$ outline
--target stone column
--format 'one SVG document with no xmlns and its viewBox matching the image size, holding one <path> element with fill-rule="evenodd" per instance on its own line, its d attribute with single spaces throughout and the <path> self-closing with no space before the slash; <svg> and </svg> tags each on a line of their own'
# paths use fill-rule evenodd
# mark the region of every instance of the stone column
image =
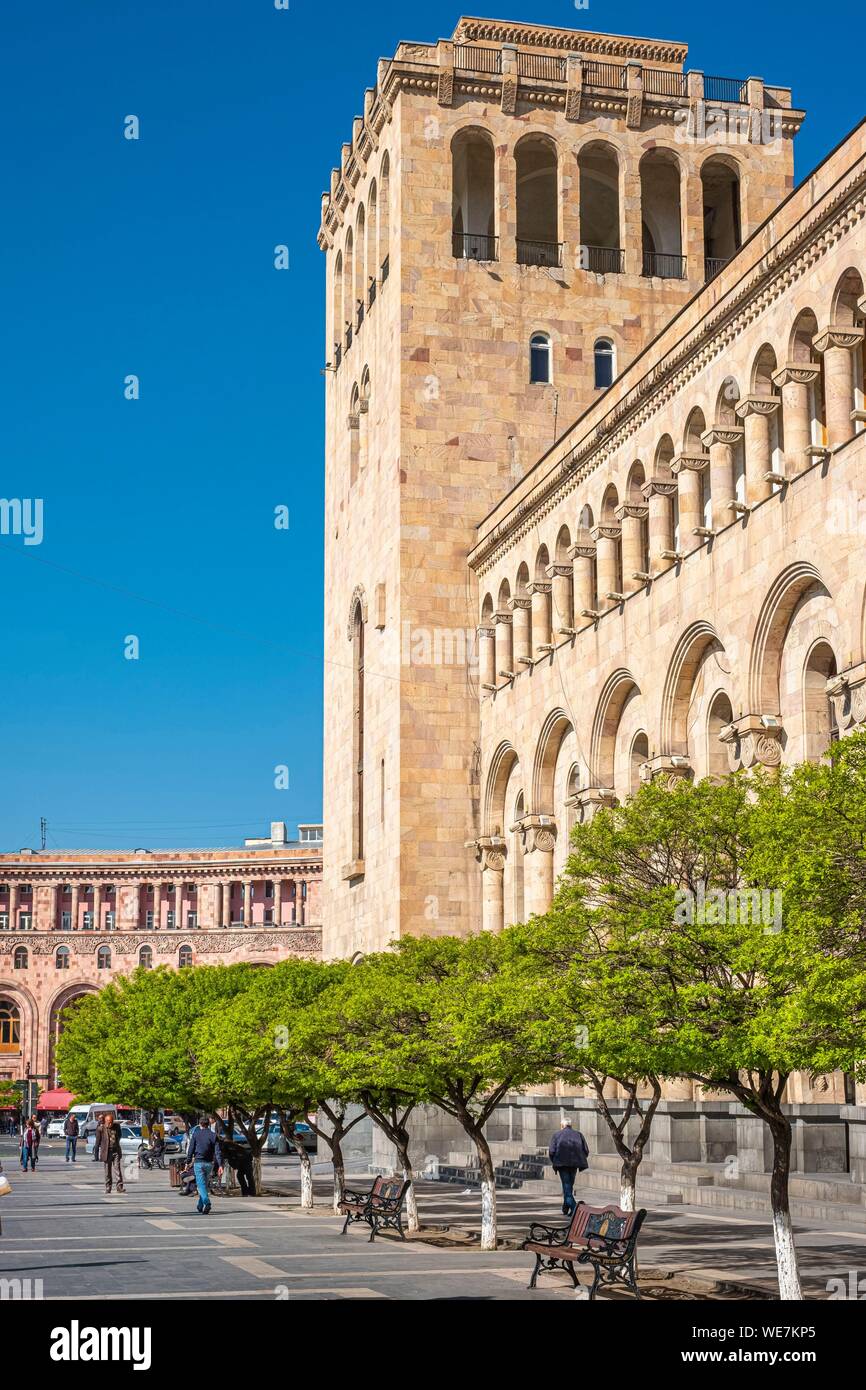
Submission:
<svg viewBox="0 0 866 1390">
<path fill-rule="evenodd" d="M 766 396 L 747 396 L 735 407 L 735 414 L 744 421 L 745 440 L 746 502 L 750 507 L 770 497 L 773 485 L 764 477 L 772 468 L 769 417 L 779 408 L 779 398 Z"/>
<path fill-rule="evenodd" d="M 49 931 L 55 931 L 59 929 L 59 917 L 58 913 L 59 903 L 59 885 L 53 883 L 50 888 L 50 920 Z"/>
<path fill-rule="evenodd" d="M 552 586 L 550 582 L 533 582 L 528 587 L 531 596 L 532 612 L 532 634 L 533 656 L 544 655 L 551 645 L 551 596 Z"/>
<path fill-rule="evenodd" d="M 552 586 L 552 611 L 551 618 L 553 633 L 552 639 L 560 635 L 570 635 L 576 626 L 575 622 L 572 579 L 573 569 L 571 565 L 555 564 L 548 567 L 546 572 Z"/>
<path fill-rule="evenodd" d="M 611 599 L 610 595 L 618 593 L 618 546 L 621 536 L 621 527 L 617 525 L 602 525 L 594 528 L 591 534 L 596 543 L 597 553 L 597 576 L 599 609 L 603 610 L 617 602 L 616 598 Z"/>
<path fill-rule="evenodd" d="M 712 505 L 712 523 L 714 529 L 720 529 L 734 518 L 729 504 L 735 499 L 734 449 L 744 435 L 744 427 L 716 423 L 701 438 L 708 451 L 710 476 L 710 489 Z"/>
<path fill-rule="evenodd" d="M 788 363 L 772 375 L 773 382 L 781 391 L 785 459 L 792 475 L 801 472 L 810 464 L 809 449 L 812 443 L 812 419 L 810 386 L 819 378 L 821 368 L 817 363 Z"/>
<path fill-rule="evenodd" d="M 102 885 L 95 882 L 93 887 L 92 910 L 92 929 L 95 931 L 100 931 L 102 926 L 103 893 Z"/>
<path fill-rule="evenodd" d="M 160 881 L 154 880 L 152 886 L 152 902 L 153 924 L 153 930 L 157 931 L 161 929 L 161 897 L 162 885 Z"/>
<path fill-rule="evenodd" d="M 306 880 L 301 880 L 299 884 L 298 899 L 298 919 L 301 925 L 306 925 Z"/>
<path fill-rule="evenodd" d="M 524 908 L 527 919 L 533 914 L 541 915 L 548 911 L 553 900 L 554 882 L 554 850 L 556 830 L 551 818 L 545 818 L 549 824 L 541 824 L 541 817 L 526 817 L 523 823 L 526 829 L 524 845 Z"/>
<path fill-rule="evenodd" d="M 499 934 L 504 928 L 504 871 L 506 859 L 506 841 L 499 837 L 478 840 L 479 859 L 482 872 L 482 930 Z"/>
<path fill-rule="evenodd" d="M 645 581 L 634 577 L 636 573 L 643 573 L 645 562 L 643 539 L 643 524 L 648 515 L 648 506 L 626 503 L 617 508 L 616 515 L 621 524 L 622 538 L 622 568 L 623 592 L 628 593 L 635 592 L 642 587 Z"/>
<path fill-rule="evenodd" d="M 494 615 L 495 629 L 495 658 L 497 678 L 514 671 L 512 648 L 512 614 L 508 612 L 498 612 Z"/>
<path fill-rule="evenodd" d="M 282 894 L 283 886 L 282 879 L 279 878 L 274 881 L 274 921 L 277 926 L 282 925 Z"/>
<path fill-rule="evenodd" d="M 242 910 L 241 917 L 244 927 L 250 927 L 252 916 L 252 880 L 246 879 L 242 881 Z"/>
<path fill-rule="evenodd" d="M 855 407 L 854 389 L 853 352 L 863 340 L 864 328 L 853 325 L 830 325 L 813 337 L 813 348 L 824 357 L 825 392 L 827 417 L 828 447 L 839 447 L 853 437 L 854 429 L 851 414 Z"/>
<path fill-rule="evenodd" d="M 686 257 L 686 275 L 690 282 L 702 283 L 705 275 L 703 196 L 703 186 L 699 171 L 685 169 L 681 178 L 684 230 L 683 253 Z"/>
<path fill-rule="evenodd" d="M 532 601 L 530 597 L 516 596 L 509 600 L 509 607 L 512 611 L 513 618 L 512 639 L 512 659 L 514 664 L 511 669 L 518 670 L 521 665 L 531 664 L 532 654 L 532 621 L 531 617 Z"/>
<path fill-rule="evenodd" d="M 231 901 L 232 891 L 232 880 L 230 879 L 223 884 L 223 898 L 222 919 L 224 927 L 229 928 L 232 924 L 232 905 Z"/>
<path fill-rule="evenodd" d="M 674 459 L 670 469 L 678 481 L 678 496 L 680 527 L 680 549 L 685 551 L 694 548 L 695 535 L 704 525 L 702 502 L 701 474 L 709 465 L 709 454 L 689 455 L 683 454 Z"/>
<path fill-rule="evenodd" d="M 181 881 L 174 885 L 174 896 L 173 903 L 175 926 L 175 930 L 181 931 L 184 929 L 183 914 L 183 885 Z"/>
<path fill-rule="evenodd" d="M 637 155 L 621 154 L 620 159 L 620 245 L 624 250 L 624 268 L 627 275 L 640 276 L 643 268 L 642 213 L 641 181 Z"/>
<path fill-rule="evenodd" d="M 670 567 L 671 561 L 663 556 L 663 552 L 673 550 L 673 512 L 672 501 L 677 493 L 677 482 L 651 478 L 641 489 L 644 496 L 648 500 L 649 514 L 648 519 L 650 562 L 651 572 L 656 572 Z"/>
<path fill-rule="evenodd" d="M 480 626 L 477 630 L 477 635 L 479 655 L 479 672 L 481 687 L 493 687 L 497 685 L 496 673 L 495 626 Z"/>
<path fill-rule="evenodd" d="M 513 141 L 495 148 L 496 165 L 497 213 L 495 232 L 499 235 L 499 258 L 503 264 L 515 265 L 517 256 L 517 183 L 514 145 Z M 469 233 L 486 234 L 488 228 L 468 226 L 464 230 Z"/>
<path fill-rule="evenodd" d="M 569 557 L 573 559 L 574 602 L 575 626 L 581 626 L 580 619 L 586 614 L 595 610 L 595 600 L 593 570 L 593 565 L 596 558 L 596 548 L 594 544 L 577 544 L 569 549 Z"/>
<path fill-rule="evenodd" d="M 10 881 L 9 892 L 9 926 L 10 930 L 17 930 L 20 893 L 18 883 Z"/>
</svg>

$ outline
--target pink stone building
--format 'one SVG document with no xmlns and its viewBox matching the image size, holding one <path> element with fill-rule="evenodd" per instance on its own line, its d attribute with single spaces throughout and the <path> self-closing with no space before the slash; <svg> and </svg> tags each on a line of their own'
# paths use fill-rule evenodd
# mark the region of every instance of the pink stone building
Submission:
<svg viewBox="0 0 866 1390">
<path fill-rule="evenodd" d="M 240 848 L 115 851 L 103 850 L 29 850 L 0 854 L 0 1080 L 20 1080 L 28 1064 L 33 1074 L 55 1078 L 54 1049 L 65 1007 L 73 1000 L 140 966 L 236 963 L 272 964 L 289 956 L 316 958 L 321 950 L 321 826 L 303 825 L 297 841 L 288 841 L 284 823 L 272 823 L 269 838 L 247 840 Z"/>
</svg>

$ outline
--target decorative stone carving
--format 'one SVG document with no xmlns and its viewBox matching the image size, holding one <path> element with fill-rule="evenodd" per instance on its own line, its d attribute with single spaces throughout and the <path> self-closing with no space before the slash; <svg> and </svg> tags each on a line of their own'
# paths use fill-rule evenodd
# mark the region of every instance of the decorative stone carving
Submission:
<svg viewBox="0 0 866 1390">
<path fill-rule="evenodd" d="M 642 495 L 648 500 L 654 495 L 673 497 L 677 495 L 678 490 L 677 483 L 666 480 L 653 478 L 644 484 L 641 489 Z"/>
<path fill-rule="evenodd" d="M 744 436 L 744 427 L 725 424 L 716 423 L 701 436 L 701 441 L 708 449 L 715 444 L 722 444 L 734 447 Z"/>
<path fill-rule="evenodd" d="M 820 373 L 820 364 L 808 362 L 808 363 L 791 362 L 785 364 L 771 375 L 775 385 L 781 388 L 790 383 L 802 385 L 809 385 L 817 379 Z"/>
<path fill-rule="evenodd" d="M 105 945 L 120 957 L 137 956 L 141 946 L 148 945 L 159 956 L 176 955 L 181 946 L 191 946 L 194 955 L 218 955 L 244 949 L 262 952 L 286 947 L 292 955 L 319 955 L 321 948 L 321 930 L 317 928 L 272 927 L 265 930 L 248 930 L 228 932 L 217 929 L 205 932 L 180 930 L 141 932 L 17 932 L 0 935 L 0 955 L 12 954 L 16 946 L 26 946 L 34 955 L 51 956 L 60 945 L 68 947 L 73 957 L 93 956 Z"/>
<path fill-rule="evenodd" d="M 721 730 L 720 739 L 727 747 L 729 765 L 732 771 L 751 768 L 758 765 L 776 769 L 781 763 L 783 730 L 780 718 L 766 716 L 746 715 Z M 773 724 L 768 725 L 767 718 L 773 718 Z"/>
<path fill-rule="evenodd" d="M 518 609 L 525 610 L 531 610 L 531 599 L 523 596 L 514 596 L 508 600 L 508 606 L 513 612 Z"/>
<path fill-rule="evenodd" d="M 815 351 L 822 354 L 832 347 L 841 348 L 851 350 L 855 349 L 864 340 L 864 330 L 863 326 L 847 325 L 829 325 L 815 336 L 812 341 Z"/>
<path fill-rule="evenodd" d="M 347 628 L 347 636 L 350 643 L 353 639 L 354 635 L 354 616 L 357 603 L 360 602 L 361 608 L 362 621 L 366 623 L 368 614 L 367 611 L 367 603 L 365 591 L 362 585 L 357 585 L 354 590 L 350 601 Z"/>
<path fill-rule="evenodd" d="M 710 461 L 709 454 L 681 454 L 674 459 L 671 464 L 671 471 L 677 477 L 681 471 L 686 470 L 697 472 L 701 472 L 708 468 Z"/>
<path fill-rule="evenodd" d="M 501 101 L 501 109 L 504 114 L 514 114 L 516 110 L 518 85 L 517 77 L 512 75 L 507 75 L 503 74 L 502 82 Z"/>
<path fill-rule="evenodd" d="M 643 783 L 659 782 L 671 789 L 685 779 L 691 779 L 695 773 L 687 758 L 674 755 L 660 755 L 640 765 L 640 778 Z"/>
<path fill-rule="evenodd" d="M 623 503 L 615 509 L 615 515 L 621 524 L 626 518 L 642 520 L 648 517 L 648 505 L 631 503 Z"/>
<path fill-rule="evenodd" d="M 502 873 L 505 867 L 507 852 L 507 845 L 505 840 L 497 835 L 480 839 L 475 843 L 482 872 Z"/>
<path fill-rule="evenodd" d="M 780 406 L 780 398 L 773 396 L 751 395 L 742 399 L 735 407 L 735 412 L 738 418 L 744 419 L 753 414 L 768 416 L 772 415 Z"/>
<path fill-rule="evenodd" d="M 550 594 L 552 590 L 552 583 L 544 581 L 533 581 L 527 585 L 528 592 L 532 595 L 535 594 L 542 594 L 540 595 Z"/>
<path fill-rule="evenodd" d="M 618 540 L 621 536 L 622 527 L 618 525 L 599 525 L 591 529 L 591 534 L 596 543 L 600 539 Z"/>
<path fill-rule="evenodd" d="M 595 544 L 575 544 L 569 548 L 568 553 L 569 557 L 573 559 L 577 558 L 590 559 L 594 559 L 597 553 Z"/>
<path fill-rule="evenodd" d="M 862 663 L 828 680 L 826 688 L 828 696 L 832 701 L 838 728 L 842 732 L 847 732 L 866 722 L 866 663 Z"/>
</svg>

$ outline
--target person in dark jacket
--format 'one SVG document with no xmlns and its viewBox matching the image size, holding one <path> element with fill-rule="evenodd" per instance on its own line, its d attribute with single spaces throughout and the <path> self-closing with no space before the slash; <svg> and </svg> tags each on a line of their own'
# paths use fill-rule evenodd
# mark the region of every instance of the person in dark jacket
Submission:
<svg viewBox="0 0 866 1390">
<path fill-rule="evenodd" d="M 74 1114 L 70 1113 L 67 1117 L 64 1124 L 64 1133 L 66 1140 L 66 1157 L 65 1161 L 75 1163 L 76 1159 L 77 1144 L 80 1131 L 78 1119 Z"/>
<path fill-rule="evenodd" d="M 211 1205 L 209 1183 L 215 1164 L 222 1175 L 222 1156 L 218 1139 L 210 1127 L 210 1120 L 208 1116 L 204 1116 L 197 1127 L 192 1131 L 187 1152 L 187 1161 L 192 1163 L 199 1196 L 197 1209 L 200 1214 L 211 1214 Z"/>
<path fill-rule="evenodd" d="M 554 1170 L 559 1175 L 562 1187 L 563 1199 L 562 1211 L 564 1215 L 572 1216 L 577 1206 L 573 1190 L 577 1172 L 587 1170 L 589 1152 L 587 1143 L 582 1133 L 574 1129 L 570 1120 L 562 1119 L 560 1131 L 552 1137 L 549 1146 L 549 1154 Z"/>
<path fill-rule="evenodd" d="M 242 1196 L 255 1195 L 255 1185 L 253 1169 L 253 1157 L 249 1146 L 221 1137 L 220 1145 L 224 1159 L 232 1169 L 236 1172 Z"/>
<path fill-rule="evenodd" d="M 113 1179 L 118 1193 L 125 1193 L 122 1167 L 121 1128 L 113 1112 L 105 1111 L 102 1116 L 95 1135 L 95 1152 L 98 1159 L 104 1166 L 106 1195 L 111 1193 Z"/>
</svg>

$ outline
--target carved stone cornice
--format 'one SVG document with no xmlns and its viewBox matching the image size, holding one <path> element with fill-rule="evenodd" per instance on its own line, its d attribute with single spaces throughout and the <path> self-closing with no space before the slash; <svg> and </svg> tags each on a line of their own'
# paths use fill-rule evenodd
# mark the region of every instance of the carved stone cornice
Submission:
<svg viewBox="0 0 866 1390">
<path fill-rule="evenodd" d="M 774 716 L 772 725 L 768 727 L 765 716 L 746 715 L 726 726 L 720 732 L 719 738 L 727 747 L 729 765 L 732 771 L 750 768 L 759 765 L 769 768 L 777 768 L 781 763 L 783 730 L 780 719 Z"/>
<path fill-rule="evenodd" d="M 743 426 L 737 426 L 721 423 L 716 423 L 700 437 L 707 449 L 718 443 L 733 446 L 743 439 L 745 431 Z"/>
<path fill-rule="evenodd" d="M 829 679 L 826 686 L 827 693 L 833 704 L 837 725 L 840 731 L 847 732 L 857 726 L 866 723 L 866 663 L 861 663 Z"/>
<path fill-rule="evenodd" d="M 617 541 L 621 538 L 621 526 L 605 524 L 592 528 L 590 534 L 596 542 L 602 539 Z"/>
<path fill-rule="evenodd" d="M 615 509 L 615 514 L 621 524 L 626 518 L 642 520 L 648 517 L 649 510 L 648 505 L 632 503 L 624 503 Z"/>
<path fill-rule="evenodd" d="M 847 325 L 828 325 L 813 338 L 812 345 L 816 352 L 822 354 L 832 347 L 852 350 L 858 347 L 864 338 L 864 330 L 863 326 Z"/>
<path fill-rule="evenodd" d="M 703 472 L 709 466 L 710 460 L 708 452 L 700 454 L 682 454 L 673 459 L 671 463 L 671 472 L 677 477 L 681 471 Z"/>
<path fill-rule="evenodd" d="M 788 362 L 771 375 L 775 385 L 780 388 L 790 383 L 808 385 L 815 381 L 820 374 L 821 368 L 819 363 L 805 362 Z"/>
<path fill-rule="evenodd" d="M 623 59 L 634 58 L 649 63 L 684 63 L 688 52 L 688 45 L 671 41 L 643 39 L 525 23 L 471 18 L 462 18 L 454 31 L 453 40 L 461 44 L 477 42 L 519 44 L 539 48 L 562 51 L 575 51 L 596 56 L 607 55 Z"/>
<path fill-rule="evenodd" d="M 573 565 L 554 564 L 546 567 L 545 572 L 552 582 L 553 578 L 561 577 L 570 578 L 573 573 Z"/>
<path fill-rule="evenodd" d="M 499 625 L 499 624 L 508 625 L 513 624 L 513 613 L 500 610 L 493 614 L 493 618 L 494 624 Z"/>
<path fill-rule="evenodd" d="M 528 592 L 532 595 L 549 595 L 552 590 L 552 583 L 545 581 L 533 581 L 527 585 Z"/>
<path fill-rule="evenodd" d="M 755 394 L 745 397 L 735 406 L 735 413 L 739 419 L 746 419 L 749 415 L 771 416 L 779 407 L 781 402 L 779 397 Z"/>
<path fill-rule="evenodd" d="M 568 551 L 569 557 L 573 559 L 581 558 L 590 560 L 596 558 L 597 552 L 595 544 L 590 545 L 581 543 L 571 546 Z"/>
<path fill-rule="evenodd" d="M 12 954 L 17 946 L 25 946 L 36 956 L 52 955 L 61 946 L 67 946 L 72 956 L 86 957 L 95 955 L 101 947 L 108 946 L 116 956 L 127 957 L 136 956 L 142 946 L 150 946 L 156 956 L 175 956 L 182 945 L 191 947 L 194 955 L 220 955 L 243 949 L 258 952 L 286 950 L 293 955 L 315 956 L 321 953 L 321 927 L 274 927 L 263 929 L 252 928 L 239 930 L 147 931 L 142 930 L 102 932 L 11 931 L 0 934 L 0 956 Z"/>
<path fill-rule="evenodd" d="M 479 625 L 476 630 L 476 635 L 478 639 L 495 639 L 495 626 Z"/>
<path fill-rule="evenodd" d="M 517 610 L 531 610 L 531 598 L 520 596 L 515 596 L 508 600 L 508 606 L 513 612 Z"/>
</svg>

